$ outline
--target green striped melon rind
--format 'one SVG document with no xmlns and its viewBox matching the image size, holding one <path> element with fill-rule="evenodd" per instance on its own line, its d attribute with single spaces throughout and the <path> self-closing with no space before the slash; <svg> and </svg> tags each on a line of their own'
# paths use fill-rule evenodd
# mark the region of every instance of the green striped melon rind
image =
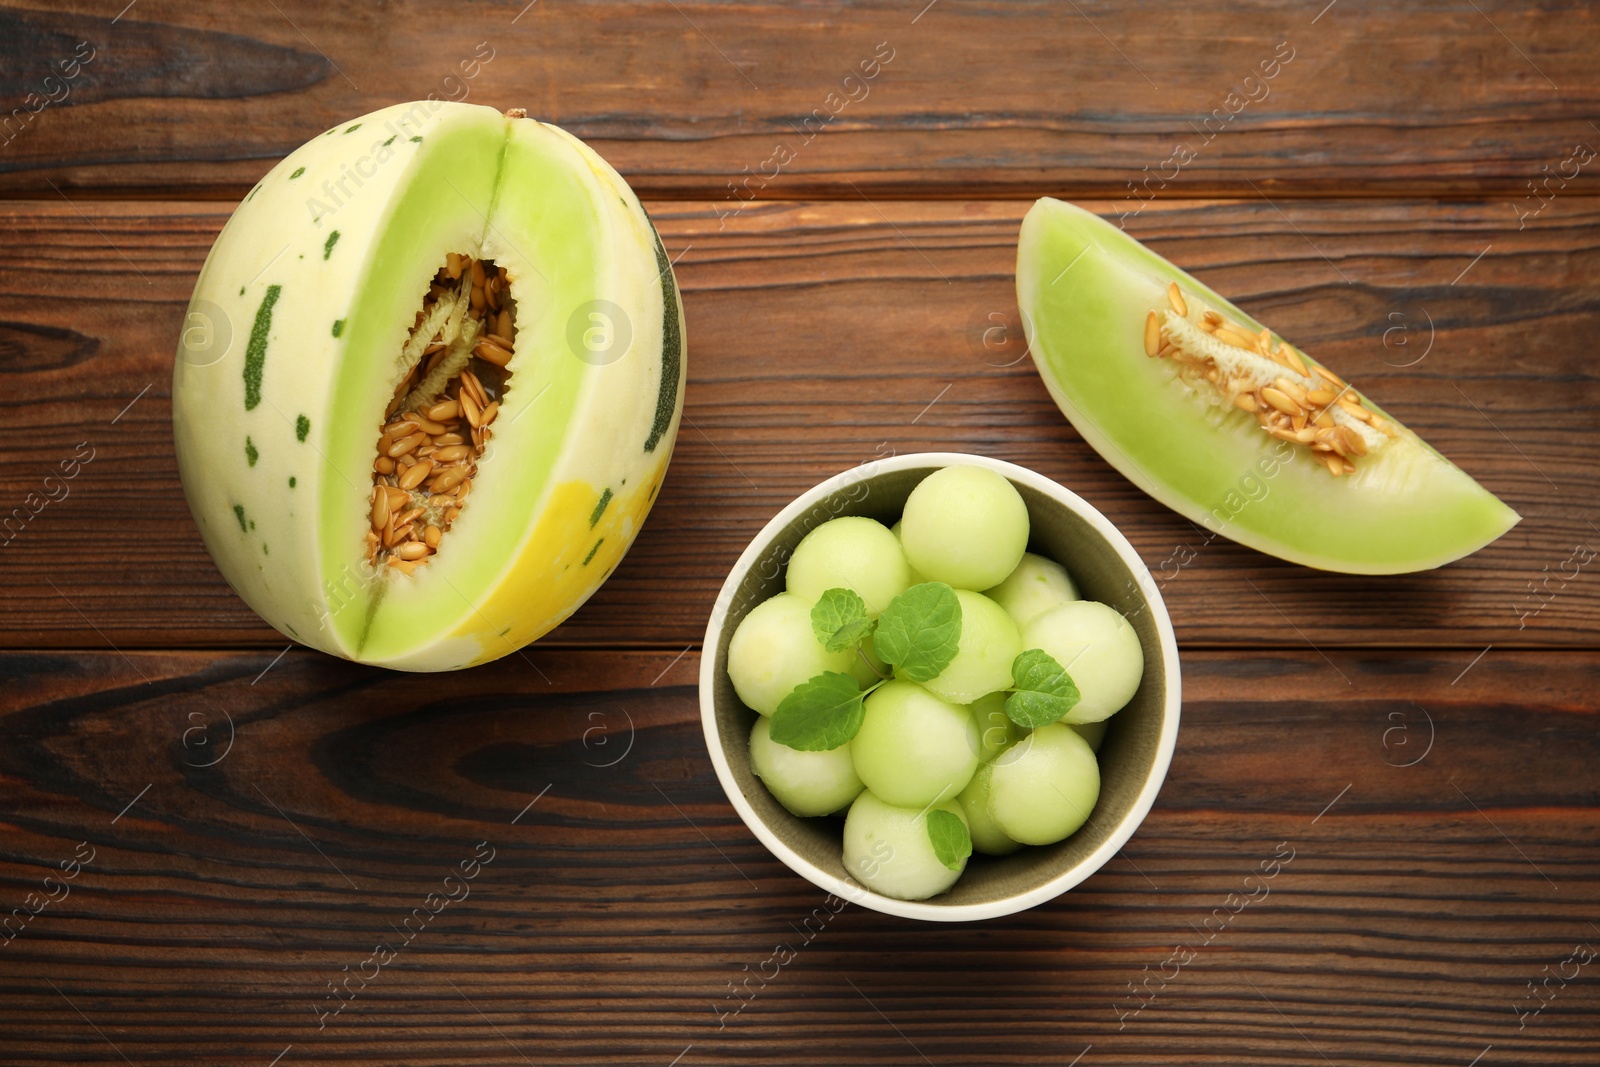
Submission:
<svg viewBox="0 0 1600 1067">
<path fill-rule="evenodd" d="M 264 618 L 293 639 L 342 657 L 413 671 L 454 669 L 506 655 L 568 617 L 613 570 L 637 533 L 664 477 L 681 414 L 684 364 L 682 302 L 649 216 L 620 176 L 582 142 L 555 127 L 474 105 L 423 101 L 390 107 L 328 130 L 280 162 L 242 202 L 214 246 L 196 285 L 174 372 L 174 432 L 184 490 L 208 548 L 230 585 Z M 377 430 L 395 386 L 407 369 L 397 360 L 421 297 L 447 251 L 473 253 L 509 267 L 519 316 L 511 383 L 471 497 L 436 558 L 411 578 L 366 569 L 362 540 Z M 629 323 L 630 343 L 597 357 L 571 348 L 568 324 L 594 305 Z"/>
<path fill-rule="evenodd" d="M 1360 393 L 1363 404 L 1393 422 L 1399 436 L 1357 463 L 1357 473 L 1335 479 L 1302 448 L 1268 436 L 1247 413 L 1211 403 L 1183 386 L 1169 361 L 1147 358 L 1142 344 L 1146 314 L 1165 307 L 1170 282 L 1258 333 L 1263 325 L 1205 285 L 1101 218 L 1059 200 L 1044 197 L 1025 216 L 1019 240 L 1016 291 L 1034 361 L 1055 402 L 1087 442 L 1108 462 L 1145 492 L 1197 524 L 1259 551 L 1310 567 L 1361 574 L 1403 573 L 1437 567 L 1472 553 L 1504 534 L 1520 516 Z"/>
</svg>

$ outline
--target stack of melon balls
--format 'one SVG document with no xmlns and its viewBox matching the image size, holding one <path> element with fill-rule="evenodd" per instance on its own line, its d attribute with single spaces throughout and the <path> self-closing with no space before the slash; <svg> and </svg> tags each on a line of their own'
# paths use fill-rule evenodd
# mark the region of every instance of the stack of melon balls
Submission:
<svg viewBox="0 0 1600 1067">
<path fill-rule="evenodd" d="M 961 465 L 936 470 L 912 491 L 894 528 L 865 517 L 838 517 L 808 532 L 786 567 L 786 589 L 749 611 L 730 640 L 727 670 L 738 697 L 759 715 L 749 738 L 752 768 L 772 795 L 794 816 L 811 817 L 846 813 L 842 858 L 849 873 L 869 890 L 904 900 L 923 900 L 948 890 L 961 877 L 972 851 L 997 856 L 1063 840 L 1084 825 L 1098 800 L 1100 777 L 1096 754 L 1108 719 L 1132 698 L 1144 673 L 1139 637 L 1123 616 L 1105 604 L 1082 600 L 1065 566 L 1027 551 L 1030 533 L 1027 507 L 1012 483 L 987 467 Z M 919 684 L 877 656 L 871 636 L 832 652 L 814 625 L 813 607 L 844 589 L 856 595 L 873 621 L 903 593 L 932 595 L 923 583 L 945 583 L 959 603 L 959 632 L 948 665 Z M 797 688 L 831 673 L 836 688 L 847 674 L 868 691 L 853 738 L 824 750 L 803 750 L 773 740 L 773 716 Z M 1042 650 L 1069 674 L 1078 699 L 1058 721 L 1027 727 L 1007 713 L 1015 660 L 1030 649 Z"/>
</svg>

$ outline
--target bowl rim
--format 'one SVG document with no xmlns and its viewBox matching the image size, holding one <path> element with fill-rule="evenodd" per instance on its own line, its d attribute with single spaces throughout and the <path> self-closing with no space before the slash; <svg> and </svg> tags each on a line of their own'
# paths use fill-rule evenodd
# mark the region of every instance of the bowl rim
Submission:
<svg viewBox="0 0 1600 1067">
<path fill-rule="evenodd" d="M 989 919 L 1017 913 L 1057 897 L 1087 879 L 1115 855 L 1144 821 L 1166 776 L 1175 747 L 1181 708 L 1181 676 L 1175 637 L 1164 601 L 1146 565 L 1128 540 L 1098 509 L 1064 486 L 1032 470 L 1010 462 L 970 453 L 920 452 L 874 460 L 840 472 L 799 495 L 763 526 L 735 562 L 717 596 L 704 635 L 698 687 L 703 731 L 711 760 L 724 792 L 744 823 L 769 851 L 793 871 L 830 894 L 882 913 L 920 920 L 956 922 Z M 738 785 L 723 749 L 715 708 L 715 655 L 731 604 L 744 575 L 753 568 L 773 538 L 820 500 L 884 472 L 956 465 L 979 465 L 1032 488 L 1067 507 L 1103 537 L 1133 574 L 1150 607 L 1162 653 L 1165 681 L 1162 726 L 1153 765 L 1131 808 L 1095 851 L 1044 884 L 1013 896 L 977 904 L 941 904 L 888 897 L 822 870 L 785 844 L 757 814 Z"/>
</svg>

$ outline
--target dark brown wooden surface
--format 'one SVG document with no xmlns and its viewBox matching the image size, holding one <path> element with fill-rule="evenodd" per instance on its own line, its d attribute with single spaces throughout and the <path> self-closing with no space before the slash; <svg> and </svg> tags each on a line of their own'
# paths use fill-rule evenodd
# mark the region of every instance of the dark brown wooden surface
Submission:
<svg viewBox="0 0 1600 1067">
<path fill-rule="evenodd" d="M 1030 465 L 1080 492 L 1121 526 L 1160 579 L 1182 642 L 1198 645 L 1596 645 L 1600 591 L 1585 579 L 1543 586 L 1581 543 L 1600 542 L 1600 509 L 1583 505 L 1600 445 L 1600 381 L 1591 340 L 1600 330 L 1600 201 L 1571 198 L 1522 231 L 1501 204 L 1297 200 L 1285 214 L 1266 202 L 1172 203 L 1146 209 L 1129 227 L 1340 370 L 1520 511 L 1525 520 L 1495 546 L 1437 572 L 1386 580 L 1309 572 L 1204 534 L 1134 488 L 1088 448 L 1055 409 L 1020 343 L 1012 279 L 1020 203 L 770 203 L 723 224 L 706 203 L 653 203 L 686 298 L 691 374 L 675 460 L 646 535 L 591 604 L 548 640 L 575 645 L 682 647 L 699 641 L 715 594 L 736 556 L 773 513 L 822 478 L 888 452 L 967 449 Z M 89 625 L 100 647 L 281 646 L 279 638 L 233 595 L 207 558 L 184 505 L 172 454 L 168 397 L 172 352 L 193 278 L 228 210 L 221 206 L 135 202 L 71 205 L 46 201 L 0 204 L 0 244 L 15 251 L 0 267 L 0 380 L 26 398 L 0 491 L 18 501 L 82 441 L 96 450 L 66 499 L 52 504 L 1 551 L 0 641 L 10 647 L 72 647 Z M 62 290 L 52 265 L 69 262 L 100 298 Z M 109 515 L 140 534 L 105 545 Z"/>
<path fill-rule="evenodd" d="M 1158 3 L 725 3 L 229 4 L 0 5 L 0 124 L 81 41 L 95 48 L 64 99 L 0 136 L 0 513 L 20 504 L 64 458 L 94 457 L 0 552 L 0 1063 L 11 1064 L 862 1064 L 1591 1065 L 1600 1046 L 1600 962 L 1568 962 L 1600 949 L 1600 576 L 1566 561 L 1600 545 L 1600 396 L 1593 339 L 1600 330 L 1600 163 L 1532 192 L 1582 145 L 1600 146 L 1600 12 L 1592 4 Z M 685 291 L 691 353 L 686 411 L 673 466 L 639 543 L 590 605 L 525 655 L 449 677 L 395 676 L 291 649 L 233 596 L 204 553 L 178 488 L 169 432 L 171 353 L 198 267 L 234 201 L 282 154 L 336 121 L 429 92 L 531 111 L 585 136 L 647 196 Z M 1159 578 L 1179 636 L 1186 698 L 1177 755 L 1153 813 L 1119 856 L 1064 898 L 1002 921 L 938 928 L 847 907 L 808 942 L 802 928 L 824 897 L 766 853 L 725 801 L 704 751 L 694 687 L 705 617 L 728 566 L 769 516 L 818 480 L 875 456 L 931 449 L 976 451 L 1029 465 L 1079 491 L 1120 526 Z M 1353 379 L 1525 516 L 1505 539 L 1441 571 L 1384 580 L 1310 572 L 1204 536 L 1112 472 L 1058 414 L 1024 354 L 1011 281 L 1018 221 L 1036 194 L 1068 195 L 1110 216 Z M 481 841 L 495 850 L 463 901 L 446 907 L 335 1016 L 329 987 L 360 969 Z M 1214 139 L 1200 125 L 1282 41 L 1294 56 Z M 801 125 L 882 42 L 894 55 L 813 139 Z M 1182 144 L 1199 149 L 1149 204 L 1129 192 Z M 1287 849 L 1294 857 L 1248 905 L 1246 877 Z M 775 178 L 734 189 L 782 144 L 797 151 Z M 91 849 L 63 899 L 26 916 Z M 482 41 L 495 50 L 471 77 L 458 79 Z M 780 943 L 798 954 L 765 981 Z"/>
<path fill-rule="evenodd" d="M 891 0 L 862 3 L 645 3 L 497 0 L 442 16 L 436 3 L 319 4 L 304 0 L 202 5 L 171 0 L 141 0 L 112 25 L 118 3 L 71 1 L 0 8 L 0 88 L 19 102 L 82 40 L 97 49 L 65 94 L 0 151 L 0 191 L 31 194 L 78 190 L 241 197 L 270 162 L 330 126 L 389 103 L 428 96 L 522 107 L 589 140 L 644 193 L 727 198 L 746 175 L 779 174 L 737 196 L 833 197 L 855 185 L 873 195 L 1128 195 L 1127 183 L 1161 171 L 1180 144 L 1196 150 L 1167 195 L 1235 193 L 1248 182 L 1296 193 L 1498 192 L 1521 197 L 1546 163 L 1554 172 L 1576 142 L 1599 140 L 1600 84 L 1592 69 L 1600 12 L 1585 0 L 1424 5 L 1334 0 L 1194 4 Z M 782 143 L 795 155 L 781 166 L 768 162 Z M 1593 168 L 1577 181 L 1595 192 Z"/>
<path fill-rule="evenodd" d="M 1184 657 L 1186 697 L 1180 747 L 1156 809 L 1124 852 L 1066 898 L 1015 917 L 962 927 L 931 926 L 847 908 L 804 944 L 804 922 L 825 898 L 774 860 L 729 809 L 705 757 L 693 687 L 698 655 L 535 651 L 459 676 L 409 678 L 304 653 L 7 653 L 1 762 L 10 804 L 3 891 L 17 903 L 84 840 L 94 851 L 65 900 L 42 911 L 0 953 L 3 1062 L 271 1062 L 360 1064 L 679 1063 L 1066 1063 L 1092 1045 L 1083 1063 L 1465 1064 L 1492 1045 L 1482 1063 L 1592 1064 L 1597 991 L 1592 963 L 1536 1016 L 1525 986 L 1580 945 L 1600 945 L 1596 691 L 1600 655 L 1495 650 L 1462 678 L 1456 653 L 1191 652 Z M 495 851 L 465 896 L 400 947 L 395 929 L 481 841 Z M 357 971 L 381 941 L 398 952 L 337 1016 L 326 985 Z M 739 1012 L 728 988 L 760 973 Z M 786 966 L 763 965 L 781 943 L 798 951 Z M 1194 957 L 1144 984 L 1182 946 Z M 1288 862 L 1262 883 L 1258 870 L 1276 854 Z"/>
</svg>

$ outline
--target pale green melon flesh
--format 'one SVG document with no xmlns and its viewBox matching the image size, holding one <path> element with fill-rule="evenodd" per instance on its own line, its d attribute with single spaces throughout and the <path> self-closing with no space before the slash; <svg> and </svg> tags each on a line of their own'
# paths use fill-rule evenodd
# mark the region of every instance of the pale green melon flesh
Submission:
<svg viewBox="0 0 1600 1067">
<path fill-rule="evenodd" d="M 1034 360 L 1056 403 L 1092 448 L 1141 489 L 1194 522 L 1257 550 L 1311 567 L 1354 573 L 1399 573 L 1432 568 L 1462 557 L 1493 541 L 1518 521 L 1518 515 L 1360 393 L 1363 405 L 1389 419 L 1399 435 L 1357 462 L 1356 473 L 1335 479 L 1305 448 L 1275 439 L 1261 430 L 1254 418 L 1179 380 L 1171 361 L 1147 358 L 1143 345 L 1146 314 L 1166 312 L 1169 282 L 1255 332 L 1263 326 L 1203 284 L 1102 219 L 1063 202 L 1047 198 L 1036 203 L 1023 222 L 1018 251 L 1017 290 Z"/>
<path fill-rule="evenodd" d="M 468 253 L 479 259 L 501 169 L 505 135 L 486 120 L 444 126 L 429 133 L 435 143 L 421 155 L 408 182 L 400 187 L 376 242 L 365 253 L 365 263 L 349 265 L 361 273 L 343 331 L 345 346 L 332 397 L 325 459 L 367 493 L 379 425 L 395 384 L 411 370 L 399 358 L 420 300 L 448 252 Z M 386 574 L 360 584 L 356 598 L 331 617 L 339 637 L 358 657 L 382 660 L 395 651 L 390 621 L 399 612 L 424 612 L 451 620 L 470 607 L 462 601 L 484 588 L 499 562 L 488 551 L 474 550 L 467 511 L 481 512 L 475 497 L 464 510 L 438 560 L 450 566 L 446 580 L 432 562 L 412 576 Z M 335 579 L 342 569 L 356 567 L 349 548 L 364 536 L 369 522 L 342 476 L 323 479 L 319 523 L 325 579 Z M 453 596 L 446 581 L 462 592 Z"/>
<path fill-rule="evenodd" d="M 469 128 L 428 156 L 405 192 L 370 259 L 359 302 L 351 311 L 351 325 L 382 324 L 370 337 L 351 330 L 334 409 L 381 413 L 395 383 L 411 369 L 400 364 L 392 325 L 409 322 L 446 250 L 493 260 L 507 269 L 519 311 L 516 345 L 520 352 L 545 353 L 546 359 L 516 361 L 491 442 L 466 505 L 435 559 L 409 576 L 389 576 L 363 587 L 369 601 L 336 617 L 343 635 L 363 657 L 387 661 L 416 643 L 418 616 L 453 621 L 478 611 L 482 593 L 515 556 L 532 518 L 527 501 L 543 498 L 589 365 L 567 352 L 567 310 L 610 291 L 598 255 L 608 239 L 610 204 L 575 172 L 572 148 L 562 139 L 507 136 L 503 128 L 486 137 Z M 359 507 L 352 512 L 346 487 L 327 481 L 324 499 L 324 560 L 340 559 L 334 550 L 365 534 L 366 516 Z M 361 471 L 373 462 L 377 416 L 337 422 L 332 455 L 343 469 Z"/>
</svg>

